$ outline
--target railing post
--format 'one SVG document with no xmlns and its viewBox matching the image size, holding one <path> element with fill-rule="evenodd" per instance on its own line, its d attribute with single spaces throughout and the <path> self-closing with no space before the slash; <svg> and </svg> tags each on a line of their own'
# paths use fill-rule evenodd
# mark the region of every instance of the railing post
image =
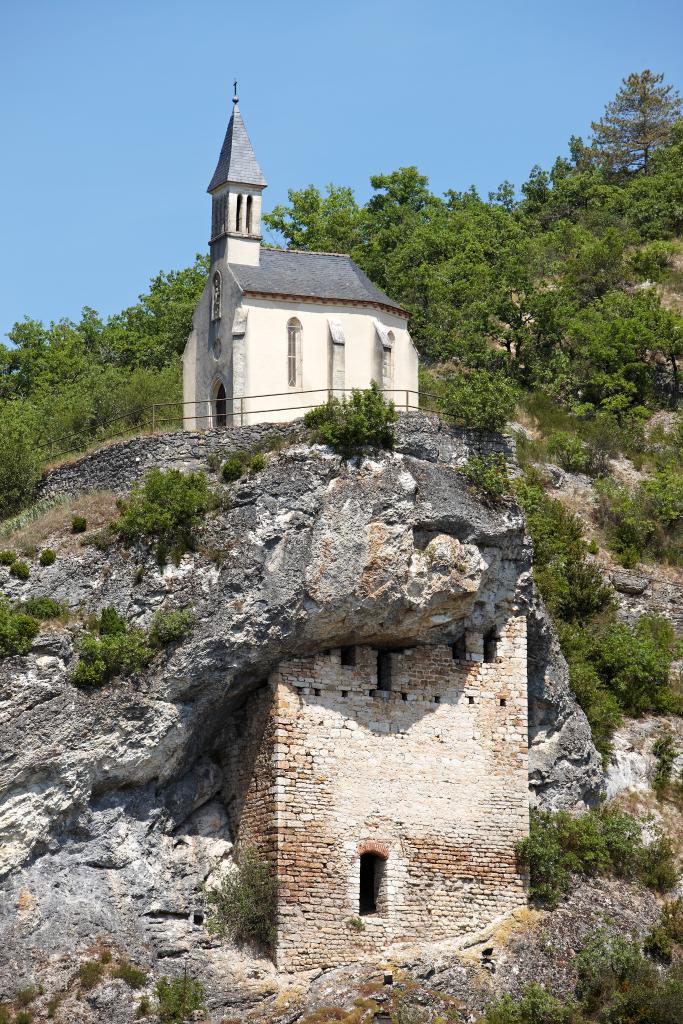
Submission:
<svg viewBox="0 0 683 1024">
<path fill-rule="evenodd" d="M 240 426 L 241 428 L 244 424 L 243 416 L 244 412 L 243 401 L 244 401 L 243 396 L 240 396 Z"/>
<path fill-rule="evenodd" d="M 406 405 L 406 412 L 410 411 L 409 410 L 409 392 L 407 388 L 405 393 Z"/>
</svg>

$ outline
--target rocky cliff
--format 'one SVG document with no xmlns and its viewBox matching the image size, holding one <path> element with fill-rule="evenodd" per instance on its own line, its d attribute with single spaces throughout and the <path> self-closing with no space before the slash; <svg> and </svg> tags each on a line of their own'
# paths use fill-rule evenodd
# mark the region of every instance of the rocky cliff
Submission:
<svg viewBox="0 0 683 1024">
<path fill-rule="evenodd" d="M 123 951 L 159 973 L 173 973 L 186 964 L 204 977 L 218 1020 L 237 990 L 256 1002 L 278 986 L 271 967 L 212 940 L 204 927 L 202 886 L 233 848 L 223 796 L 226 792 L 224 745 L 228 722 L 247 694 L 285 656 L 354 643 L 399 645 L 449 638 L 456 622 L 469 615 L 485 627 L 501 592 L 529 617 L 530 799 L 547 807 L 569 806 L 598 798 L 604 780 L 587 723 L 569 691 L 566 668 L 546 613 L 532 590 L 531 549 L 516 505 L 491 506 L 474 494 L 456 468 L 475 450 L 512 452 L 507 442 L 495 437 L 481 439 L 415 413 L 400 420 L 397 449 L 354 465 L 293 435 L 258 475 L 236 483 L 202 527 L 196 552 L 160 570 L 151 551 L 114 544 L 105 550 L 60 534 L 48 538 L 58 557 L 52 566 L 32 568 L 31 579 L 21 583 L 0 567 L 2 589 L 14 600 L 46 594 L 64 603 L 72 614 L 67 624 L 43 629 L 27 656 L 1 660 L 0 863 L 4 889 L 0 913 L 0 996 L 52 973 L 52 984 L 62 984 L 96 940 Z M 156 609 L 192 606 L 198 619 L 189 638 L 157 655 L 145 673 L 87 693 L 68 682 L 86 616 L 111 604 L 133 624 L 147 627 Z M 50 475 L 42 493 L 78 495 L 101 487 L 122 493 L 152 465 L 207 469 L 210 454 L 253 445 L 269 432 L 261 427 L 226 433 L 164 435 L 117 444 Z M 93 1004 L 82 1019 L 99 1019 L 105 1008 Z"/>
</svg>

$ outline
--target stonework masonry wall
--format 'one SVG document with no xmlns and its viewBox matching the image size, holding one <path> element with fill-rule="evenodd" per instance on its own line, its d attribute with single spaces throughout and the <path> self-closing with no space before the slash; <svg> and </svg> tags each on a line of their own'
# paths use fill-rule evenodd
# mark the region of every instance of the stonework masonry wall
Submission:
<svg viewBox="0 0 683 1024">
<path fill-rule="evenodd" d="M 256 765 L 237 832 L 238 843 L 255 844 L 275 860 L 279 884 L 276 962 L 280 969 L 297 971 L 352 962 L 366 955 L 382 955 L 392 944 L 435 941 L 473 931 L 525 903 L 525 882 L 516 865 L 514 844 L 528 832 L 526 644 L 526 619 L 512 616 L 500 632 L 495 651 L 476 633 L 467 633 L 465 646 L 420 646 L 383 655 L 382 684 L 391 689 L 378 689 L 378 652 L 370 647 L 338 650 L 282 663 L 269 681 L 271 731 L 265 732 L 260 753 L 245 760 Z M 360 917 L 360 854 L 376 852 L 377 911 Z M 275 834 L 263 820 L 273 813 Z M 269 784 L 266 800 L 263 777 Z"/>
<path fill-rule="evenodd" d="M 206 468 L 207 457 L 216 451 L 225 459 L 233 452 L 254 447 L 272 437 L 303 438 L 303 423 L 293 424 L 259 424 L 246 427 L 198 431 L 188 430 L 146 435 L 114 443 L 50 471 L 45 476 L 38 488 L 38 497 L 65 494 L 72 496 L 98 490 L 127 491 L 153 467 L 176 468 L 186 471 Z M 514 442 L 506 436 L 473 431 L 448 425 L 437 417 L 418 413 L 401 414 L 397 427 L 396 451 L 433 461 L 444 461 L 453 465 L 464 463 L 471 454 L 488 455 L 499 452 L 511 459 L 514 455 Z"/>
</svg>

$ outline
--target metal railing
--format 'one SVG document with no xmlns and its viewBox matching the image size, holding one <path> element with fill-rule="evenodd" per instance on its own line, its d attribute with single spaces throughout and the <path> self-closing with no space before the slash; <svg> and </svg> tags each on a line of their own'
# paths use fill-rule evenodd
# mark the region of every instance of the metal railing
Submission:
<svg viewBox="0 0 683 1024">
<path fill-rule="evenodd" d="M 249 425 L 251 418 L 288 413 L 292 416 L 273 422 L 285 422 L 303 415 L 312 408 L 323 405 L 333 397 L 350 396 L 353 388 L 321 388 L 276 393 L 240 396 L 223 400 L 185 401 L 181 400 L 157 403 L 132 409 L 89 424 L 82 429 L 49 440 L 38 446 L 38 451 L 48 461 L 75 452 L 86 451 L 91 445 L 170 429 L 228 429 Z M 438 408 L 439 396 L 411 389 L 381 389 L 383 394 L 394 403 L 398 411 L 410 411 L 441 412 Z M 251 407 L 251 403 L 290 398 L 289 403 Z M 302 396 L 318 395 L 318 400 L 301 402 Z M 123 428 L 118 432 L 114 429 L 118 423 Z"/>
</svg>

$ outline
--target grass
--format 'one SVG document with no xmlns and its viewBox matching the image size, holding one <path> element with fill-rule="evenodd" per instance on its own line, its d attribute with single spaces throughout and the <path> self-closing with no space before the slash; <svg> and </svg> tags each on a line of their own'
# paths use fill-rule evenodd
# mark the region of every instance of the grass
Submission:
<svg viewBox="0 0 683 1024">
<path fill-rule="evenodd" d="M 74 498 L 38 502 L 36 505 L 10 520 L 6 520 L 0 527 L 0 536 L 7 540 L 13 548 L 21 552 L 32 551 L 44 545 L 47 540 L 53 537 L 62 537 L 67 539 L 67 550 L 78 550 L 79 540 L 71 534 L 73 515 L 82 515 L 87 519 L 89 530 L 105 527 L 116 514 L 116 496 L 111 491 L 100 491 Z"/>
</svg>

